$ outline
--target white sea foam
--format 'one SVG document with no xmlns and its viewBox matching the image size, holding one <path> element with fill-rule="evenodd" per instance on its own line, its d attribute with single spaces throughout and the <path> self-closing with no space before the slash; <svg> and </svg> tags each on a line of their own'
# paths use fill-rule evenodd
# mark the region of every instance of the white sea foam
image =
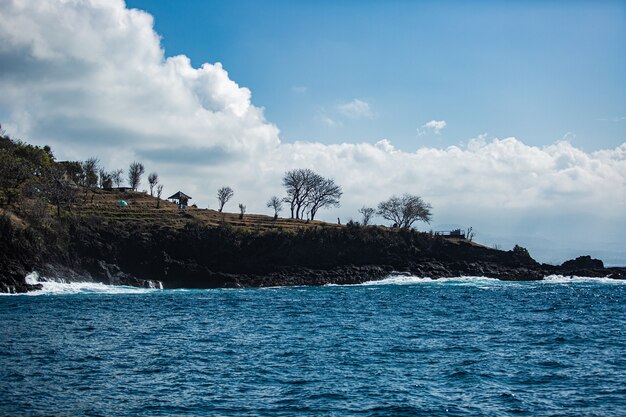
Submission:
<svg viewBox="0 0 626 417">
<path fill-rule="evenodd" d="M 481 276 L 464 276 L 434 279 L 429 277 L 421 277 L 409 275 L 390 275 L 383 279 L 375 281 L 369 281 L 359 285 L 369 286 L 390 285 L 438 284 L 478 286 L 481 287 L 496 285 L 517 285 L 524 284 L 524 281 L 503 281 L 498 279 Z M 546 276 L 542 281 L 529 281 L 532 283 L 555 284 L 584 283 L 621 284 L 626 284 L 626 280 L 619 280 L 608 278 L 602 278 L 555 275 Z"/>
<path fill-rule="evenodd" d="M 554 284 L 582 283 L 592 283 L 615 284 L 626 284 L 626 280 L 615 279 L 604 277 L 594 277 L 572 276 L 555 275 L 551 275 L 544 278 L 543 283 Z"/>
<path fill-rule="evenodd" d="M 368 286 L 377 285 L 397 285 L 428 284 L 444 284 L 442 283 L 457 285 L 474 285 L 497 284 L 503 282 L 494 278 L 471 276 L 464 276 L 434 279 L 429 277 L 421 277 L 409 275 L 390 275 L 383 279 L 375 281 L 369 281 L 358 285 L 364 285 Z"/>
<path fill-rule="evenodd" d="M 70 282 L 59 278 L 53 279 L 43 278 L 36 272 L 31 272 L 25 278 L 26 284 L 42 284 L 42 290 L 32 291 L 25 294 L 34 296 L 43 295 L 83 294 L 138 294 L 151 292 L 159 290 L 156 288 L 140 288 L 136 287 L 108 285 L 94 282 Z"/>
</svg>

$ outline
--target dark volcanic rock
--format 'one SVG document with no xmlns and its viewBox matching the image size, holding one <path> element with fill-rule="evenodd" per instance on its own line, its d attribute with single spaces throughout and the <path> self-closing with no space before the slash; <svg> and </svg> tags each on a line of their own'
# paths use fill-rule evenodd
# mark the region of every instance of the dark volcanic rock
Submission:
<svg viewBox="0 0 626 417">
<path fill-rule="evenodd" d="M 566 261 L 560 266 L 564 270 L 574 271 L 578 270 L 599 269 L 604 269 L 604 265 L 602 261 L 598 259 L 594 259 L 589 255 L 585 256 L 581 256 L 571 260 Z"/>
<path fill-rule="evenodd" d="M 524 248 L 517 246 L 512 251 L 501 251 L 464 241 L 449 241 L 443 238 L 410 230 L 393 230 L 377 227 L 314 228 L 287 232 L 252 232 L 230 227 L 209 227 L 190 220 L 183 229 L 164 228 L 146 223 L 103 222 L 97 218 L 67 218 L 57 224 L 54 232 L 15 228 L 0 219 L 0 292 L 20 292 L 37 289 L 24 283 L 24 276 L 35 269 L 47 278 L 58 277 L 71 280 L 91 280 L 108 284 L 147 287 L 182 288 L 257 287 L 280 286 L 340 284 L 354 284 L 381 279 L 393 272 L 435 278 L 462 276 L 482 276 L 508 280 L 538 280 L 549 274 L 625 277 L 625 269 L 605 269 L 599 260 L 582 257 L 559 266 L 539 265 Z"/>
</svg>

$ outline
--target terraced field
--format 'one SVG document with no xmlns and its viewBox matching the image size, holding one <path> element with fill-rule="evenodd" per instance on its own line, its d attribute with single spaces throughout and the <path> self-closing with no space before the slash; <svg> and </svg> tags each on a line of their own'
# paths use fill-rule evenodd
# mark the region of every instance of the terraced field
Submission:
<svg viewBox="0 0 626 417">
<path fill-rule="evenodd" d="M 117 221 L 133 223 L 150 223 L 165 227 L 182 228 L 190 222 L 198 221 L 207 225 L 217 226 L 224 223 L 234 227 L 239 227 L 257 231 L 270 230 L 285 230 L 318 227 L 329 227 L 333 228 L 342 227 L 336 224 L 317 221 L 308 222 L 300 220 L 281 218 L 275 219 L 271 216 L 252 214 L 245 214 L 241 220 L 238 213 L 221 213 L 215 210 L 189 207 L 183 210 L 179 209 L 176 203 L 164 200 L 160 201 L 160 208 L 156 209 L 157 199 L 141 192 L 124 192 L 97 190 L 92 202 L 90 195 L 87 202 L 78 204 L 74 207 L 74 211 L 81 216 L 90 217 L 96 217 L 104 221 Z M 120 207 L 116 204 L 120 199 L 127 202 L 128 206 Z"/>
</svg>

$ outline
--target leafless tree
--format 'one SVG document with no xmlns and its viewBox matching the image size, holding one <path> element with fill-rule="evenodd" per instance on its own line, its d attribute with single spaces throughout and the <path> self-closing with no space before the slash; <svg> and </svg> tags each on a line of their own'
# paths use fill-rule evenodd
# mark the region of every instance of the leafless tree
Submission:
<svg viewBox="0 0 626 417">
<path fill-rule="evenodd" d="M 100 186 L 101 188 L 110 190 L 112 188 L 113 180 L 112 175 L 114 174 L 111 172 L 107 172 L 104 168 L 100 168 L 99 171 L 99 180 Z"/>
<path fill-rule="evenodd" d="M 279 212 L 283 209 L 283 203 L 280 198 L 277 197 L 277 196 L 273 196 L 268 200 L 267 205 L 268 208 L 273 208 L 274 210 L 274 219 L 275 221 L 278 217 Z"/>
<path fill-rule="evenodd" d="M 43 190 L 45 196 L 50 202 L 56 206 L 57 212 L 57 217 L 60 217 L 61 213 L 61 207 L 65 206 L 69 206 L 76 201 L 78 190 L 77 186 L 72 182 L 65 179 L 65 172 L 61 169 L 52 168 L 48 173 L 47 180 Z"/>
<path fill-rule="evenodd" d="M 116 186 L 117 187 L 119 188 L 122 182 L 123 171 L 122 169 L 118 169 L 111 172 L 111 178 L 113 182 Z"/>
<path fill-rule="evenodd" d="M 305 215 L 307 202 L 315 184 L 321 181 L 323 178 L 311 170 L 309 169 L 296 169 L 286 172 L 282 182 L 287 192 L 287 197 L 283 200 L 290 205 L 291 218 L 299 219 Z"/>
<path fill-rule="evenodd" d="M 241 203 L 240 202 L 239 207 L 240 212 L 239 219 L 243 219 L 244 215 L 246 211 L 246 206 Z"/>
<path fill-rule="evenodd" d="M 150 195 L 153 196 L 153 191 L 158 182 L 158 174 L 157 172 L 153 172 L 148 175 L 148 179 L 150 191 Z"/>
<path fill-rule="evenodd" d="M 85 193 L 84 197 L 85 201 L 90 190 L 92 192 L 91 199 L 92 204 L 98 184 L 99 177 L 98 172 L 100 171 L 99 160 L 95 157 L 91 157 L 82 163 L 83 176 L 82 180 L 82 184 L 85 189 Z"/>
<path fill-rule="evenodd" d="M 156 189 L 157 193 L 157 204 L 156 209 L 160 208 L 161 195 L 162 195 L 163 188 L 163 184 L 159 184 Z"/>
<path fill-rule="evenodd" d="M 476 234 L 472 227 L 471 226 L 467 229 L 467 233 L 466 238 L 471 242 L 472 242 Z"/>
<path fill-rule="evenodd" d="M 335 184 L 333 180 L 320 177 L 321 178 L 316 178 L 312 185 L 312 188 L 307 198 L 306 205 L 310 214 L 310 220 L 314 220 L 316 214 L 319 209 L 326 207 L 339 207 L 339 201 L 343 193 L 343 192 L 340 186 Z"/>
<path fill-rule="evenodd" d="M 234 193 L 234 192 L 229 186 L 225 186 L 218 189 L 217 196 L 218 201 L 219 203 L 219 207 L 217 211 L 222 212 L 224 205 L 233 197 Z"/>
<path fill-rule="evenodd" d="M 362 224 L 365 226 L 369 224 L 371 219 L 376 212 L 377 211 L 373 208 L 364 206 L 363 207 L 358 210 L 358 211 L 362 216 Z"/>
<path fill-rule="evenodd" d="M 142 163 L 134 161 L 129 165 L 128 177 L 129 185 L 132 190 L 136 191 L 141 181 L 141 176 L 145 173 L 145 169 Z"/>
<path fill-rule="evenodd" d="M 97 187 L 98 183 L 98 171 L 100 170 L 99 161 L 97 157 L 91 157 L 82 163 L 83 176 L 82 181 L 82 185 L 87 188 L 91 189 Z"/>
<path fill-rule="evenodd" d="M 291 218 L 300 219 L 304 218 L 307 213 L 310 215 L 310 219 L 313 220 L 318 210 L 323 207 L 338 206 L 340 197 L 343 193 L 340 186 L 336 185 L 332 179 L 327 179 L 316 173 L 310 169 L 296 169 L 286 172 L 282 182 L 287 192 L 287 196 L 283 201 L 289 204 L 291 214 Z"/>
<path fill-rule="evenodd" d="M 422 221 L 429 223 L 431 219 L 431 208 L 430 204 L 424 202 L 421 197 L 408 194 L 405 194 L 400 197 L 394 196 L 378 205 L 377 214 L 387 220 L 394 222 L 395 226 L 406 229 L 410 228 L 416 221 Z"/>
</svg>

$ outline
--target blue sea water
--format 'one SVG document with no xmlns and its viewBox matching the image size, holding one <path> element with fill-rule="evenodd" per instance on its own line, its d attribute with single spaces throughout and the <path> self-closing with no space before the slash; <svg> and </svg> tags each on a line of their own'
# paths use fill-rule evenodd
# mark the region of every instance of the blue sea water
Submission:
<svg viewBox="0 0 626 417">
<path fill-rule="evenodd" d="M 434 280 L 398 276 L 380 283 L 356 286 L 205 290 L 144 290 L 88 284 L 49 284 L 37 295 L 0 296 L 0 414 L 38 416 L 491 416 L 512 415 L 547 416 L 626 416 L 626 282 L 555 277 L 546 282 L 509 283 L 481 278 Z"/>
</svg>

